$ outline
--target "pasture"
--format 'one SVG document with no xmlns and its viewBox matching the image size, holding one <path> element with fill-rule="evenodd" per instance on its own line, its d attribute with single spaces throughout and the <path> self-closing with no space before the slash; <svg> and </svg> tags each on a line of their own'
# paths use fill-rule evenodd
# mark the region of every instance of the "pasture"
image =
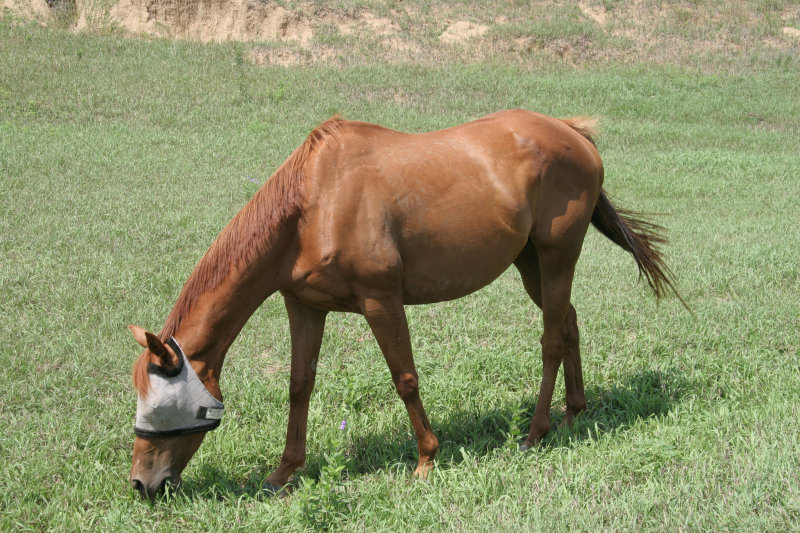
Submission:
<svg viewBox="0 0 800 533">
<path fill-rule="evenodd" d="M 319 528 L 347 531 L 457 530 L 689 530 L 787 531 L 800 528 L 800 88 L 799 45 L 771 48 L 744 30 L 733 37 L 755 42 L 738 50 L 676 51 L 676 62 L 643 52 L 626 56 L 624 43 L 595 36 L 596 46 L 610 52 L 600 60 L 551 60 L 541 52 L 488 55 L 476 63 L 458 48 L 422 61 L 389 61 L 367 49 L 333 61 L 287 67 L 251 64 L 247 45 L 131 39 L 112 31 L 90 34 L 41 27 L 5 15 L 0 27 L 0 530 L 303 530 Z M 264 497 L 258 489 L 281 458 L 288 412 L 289 328 L 280 296 L 269 298 L 250 320 L 227 355 L 221 382 L 227 414 L 185 469 L 183 489 L 153 504 L 141 501 L 128 484 L 136 399 L 129 372 L 140 351 L 125 325 L 133 323 L 158 331 L 192 268 L 224 225 L 315 126 L 335 113 L 411 132 L 439 129 L 511 106 L 558 116 L 602 116 L 598 147 L 606 168 L 605 188 L 618 206 L 653 213 L 668 230 L 667 260 L 694 317 L 673 297 L 658 304 L 638 277 L 631 257 L 590 228 L 578 265 L 572 299 L 578 313 L 588 408 L 570 427 L 552 431 L 538 450 L 518 451 L 538 396 L 541 314 L 527 297 L 515 269 L 470 298 L 407 309 L 423 401 L 441 444 L 435 470 L 424 483 L 410 479 L 417 451 L 408 418 L 370 331 L 360 315 L 329 315 L 309 418 L 308 463 L 296 474 L 290 497 Z M 792 19 L 764 16 L 758 35 L 780 35 L 780 25 L 800 26 L 800 12 Z M 559 378 L 553 402 L 553 429 L 564 415 L 564 387 Z M 690 17 L 677 15 L 685 40 L 703 40 Z M 730 2 L 746 13 L 756 2 Z M 326 46 L 348 44 L 329 36 Z M 765 9 L 781 13 L 782 2 Z"/>
</svg>

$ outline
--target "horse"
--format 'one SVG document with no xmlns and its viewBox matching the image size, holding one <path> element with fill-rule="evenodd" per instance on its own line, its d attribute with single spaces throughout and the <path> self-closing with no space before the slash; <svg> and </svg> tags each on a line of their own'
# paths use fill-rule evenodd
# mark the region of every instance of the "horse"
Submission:
<svg viewBox="0 0 800 533">
<path fill-rule="evenodd" d="M 673 277 L 662 256 L 663 229 L 635 212 L 615 208 L 603 190 L 604 168 L 594 141 L 594 118 L 558 119 L 520 109 L 498 112 L 449 129 L 411 135 L 372 124 L 334 117 L 316 127 L 222 231 L 193 269 L 159 335 L 129 325 L 135 340 L 145 349 L 134 363 L 133 380 L 138 399 L 130 485 L 146 499 L 181 483 L 180 475 L 208 432 L 218 425 L 224 411 L 219 381 L 225 355 L 247 320 L 267 297 L 279 291 L 285 303 L 291 339 L 290 403 L 285 448 L 277 467 L 264 483 L 265 489 L 280 490 L 306 459 L 307 417 L 327 312 L 337 311 L 363 314 L 383 354 L 397 393 L 406 407 L 417 441 L 418 462 L 413 475 L 425 479 L 440 445 L 423 408 L 404 306 L 457 299 L 488 285 L 513 264 L 521 276 L 525 291 L 542 312 L 541 354 L 543 370 L 537 403 L 522 450 L 537 445 L 550 430 L 550 407 L 557 375 L 563 361 L 567 425 L 586 408 L 576 311 L 570 300 L 576 262 L 589 224 L 630 254 L 658 300 L 669 290 L 678 296 Z"/>
</svg>

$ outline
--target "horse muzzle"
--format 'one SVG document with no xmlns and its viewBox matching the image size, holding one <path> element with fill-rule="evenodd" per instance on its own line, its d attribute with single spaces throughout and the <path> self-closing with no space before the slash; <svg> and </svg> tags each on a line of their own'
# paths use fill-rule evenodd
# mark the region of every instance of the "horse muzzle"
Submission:
<svg viewBox="0 0 800 533">
<path fill-rule="evenodd" d="M 181 476 L 154 476 L 148 479 L 143 476 L 139 477 L 132 475 L 130 479 L 131 487 L 138 492 L 143 499 L 152 500 L 159 496 L 169 492 L 174 492 L 180 488 L 182 481 Z"/>
</svg>

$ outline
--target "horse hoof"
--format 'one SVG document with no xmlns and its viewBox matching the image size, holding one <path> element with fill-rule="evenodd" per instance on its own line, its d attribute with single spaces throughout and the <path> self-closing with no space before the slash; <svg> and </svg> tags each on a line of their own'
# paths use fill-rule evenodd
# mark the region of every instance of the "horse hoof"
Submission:
<svg viewBox="0 0 800 533">
<path fill-rule="evenodd" d="M 260 496 L 265 497 L 271 497 L 282 496 L 288 493 L 288 489 L 284 486 L 280 486 L 269 482 L 265 482 L 261 487 Z"/>
<path fill-rule="evenodd" d="M 523 443 L 519 445 L 519 450 L 522 452 L 526 452 L 539 447 L 541 443 L 541 439 L 536 439 L 533 443 L 529 443 L 526 439 Z"/>
</svg>

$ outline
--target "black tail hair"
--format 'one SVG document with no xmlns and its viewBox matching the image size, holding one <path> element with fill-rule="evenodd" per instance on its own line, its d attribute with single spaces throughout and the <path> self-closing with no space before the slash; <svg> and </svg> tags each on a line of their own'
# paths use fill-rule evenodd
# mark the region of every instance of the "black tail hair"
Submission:
<svg viewBox="0 0 800 533">
<path fill-rule="evenodd" d="M 665 244 L 667 240 L 663 235 L 664 228 L 642 218 L 642 214 L 627 210 L 615 208 L 606 196 L 605 192 L 601 190 L 599 198 L 592 215 L 591 223 L 605 236 L 622 248 L 632 254 L 637 264 L 640 274 L 644 276 L 657 298 L 663 297 L 668 289 L 676 295 L 686 309 L 691 311 L 674 286 L 674 276 L 664 261 L 659 245 Z"/>
</svg>

